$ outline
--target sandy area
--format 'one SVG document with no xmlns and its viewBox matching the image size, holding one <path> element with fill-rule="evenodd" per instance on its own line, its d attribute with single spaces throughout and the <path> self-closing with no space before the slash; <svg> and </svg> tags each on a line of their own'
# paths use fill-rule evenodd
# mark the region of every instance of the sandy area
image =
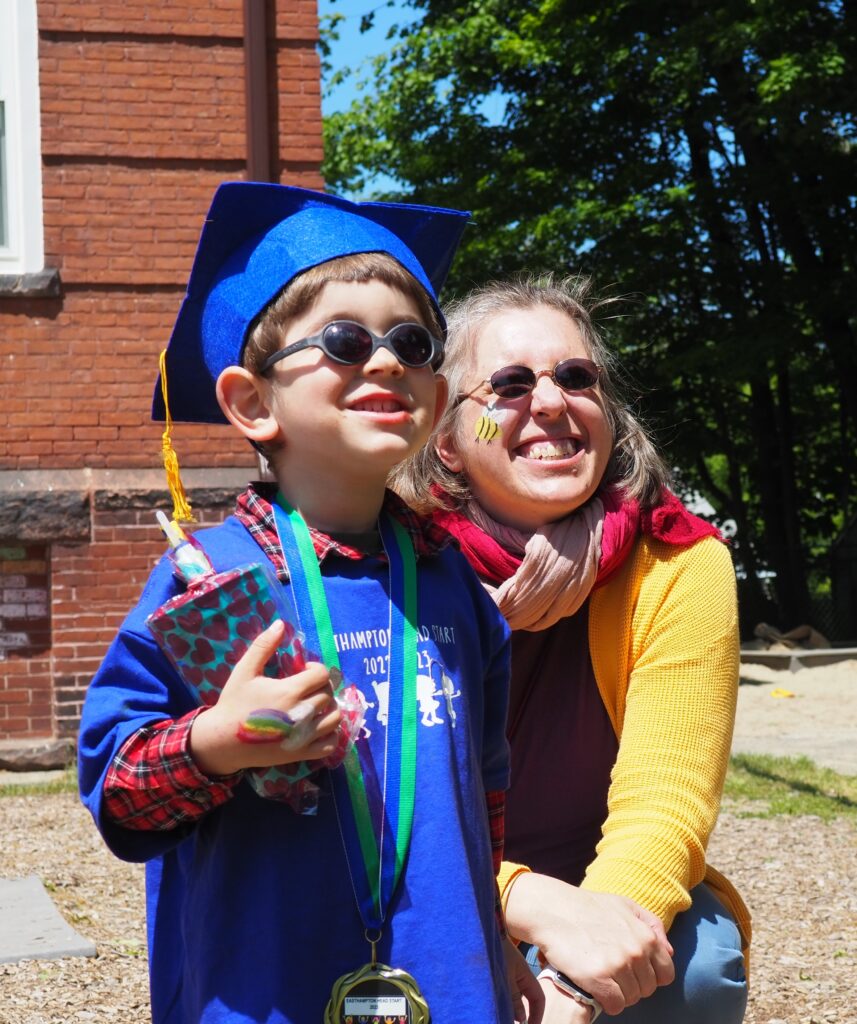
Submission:
<svg viewBox="0 0 857 1024">
<path fill-rule="evenodd" d="M 843 774 L 857 775 L 857 659 L 836 664 L 802 669 L 795 672 L 774 669 L 757 664 L 742 665 L 733 748 L 733 752 L 771 754 L 794 757 L 804 755 Z"/>
</svg>

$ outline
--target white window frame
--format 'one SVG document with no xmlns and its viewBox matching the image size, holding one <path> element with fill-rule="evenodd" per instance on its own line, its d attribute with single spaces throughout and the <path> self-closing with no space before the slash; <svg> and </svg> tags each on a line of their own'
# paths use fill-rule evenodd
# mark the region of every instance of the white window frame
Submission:
<svg viewBox="0 0 857 1024">
<path fill-rule="evenodd" d="M 5 122 L 3 179 L 0 200 L 4 205 L 5 239 L 0 238 L 0 275 L 20 275 L 44 270 L 44 249 L 38 49 L 38 32 L 36 0 L 0 0 L 0 94 Z"/>
</svg>

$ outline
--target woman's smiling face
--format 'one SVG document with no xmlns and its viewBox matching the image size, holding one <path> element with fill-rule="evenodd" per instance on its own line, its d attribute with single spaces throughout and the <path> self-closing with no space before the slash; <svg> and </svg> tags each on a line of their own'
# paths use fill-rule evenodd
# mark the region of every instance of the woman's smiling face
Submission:
<svg viewBox="0 0 857 1024">
<path fill-rule="evenodd" d="M 552 307 L 542 305 L 499 312 L 484 323 L 473 341 L 473 365 L 462 392 L 478 388 L 472 396 L 463 401 L 455 434 L 438 438 L 438 452 L 449 470 L 465 474 L 473 497 L 495 520 L 528 532 L 563 517 L 583 505 L 594 494 L 604 474 L 613 448 L 612 433 L 598 387 L 572 394 L 561 390 L 547 374 L 540 377 L 531 393 L 509 401 L 495 396 L 488 385 L 477 386 L 503 366 L 522 365 L 535 371 L 552 370 L 557 363 L 572 357 L 590 358 L 579 325 L 565 313 Z M 501 425 L 501 433 L 488 443 L 477 438 L 476 423 L 490 405 L 495 406 L 492 415 Z"/>
</svg>

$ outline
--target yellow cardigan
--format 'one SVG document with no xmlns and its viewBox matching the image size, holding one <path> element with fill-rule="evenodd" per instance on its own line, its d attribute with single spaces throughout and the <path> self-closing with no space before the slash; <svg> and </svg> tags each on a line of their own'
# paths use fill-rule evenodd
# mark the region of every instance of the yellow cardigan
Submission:
<svg viewBox="0 0 857 1024">
<path fill-rule="evenodd" d="M 628 896 L 660 917 L 668 931 L 676 914 L 690 907 L 689 891 L 703 879 L 732 913 L 739 927 L 746 959 L 751 935 L 750 914 L 735 888 L 706 862 L 706 847 L 716 820 L 731 746 L 738 686 L 739 648 L 735 578 L 729 553 L 722 543 L 711 537 L 687 547 L 678 547 L 642 536 L 628 560 L 609 582 L 593 592 L 590 600 L 589 643 L 595 678 L 620 744 L 608 794 L 608 812 L 595 858 L 586 871 L 582 888 Z M 512 880 L 527 867 L 505 862 L 498 877 L 504 906 Z"/>
</svg>

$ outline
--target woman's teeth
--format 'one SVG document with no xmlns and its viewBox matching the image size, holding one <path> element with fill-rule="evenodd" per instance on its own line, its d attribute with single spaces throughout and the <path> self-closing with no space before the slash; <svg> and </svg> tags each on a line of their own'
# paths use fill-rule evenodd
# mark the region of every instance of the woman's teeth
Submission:
<svg viewBox="0 0 857 1024">
<path fill-rule="evenodd" d="M 554 441 L 542 441 L 523 446 L 520 452 L 524 457 L 539 460 L 544 460 L 566 458 L 573 456 L 581 448 L 581 444 L 577 439 L 565 438 Z"/>
</svg>

